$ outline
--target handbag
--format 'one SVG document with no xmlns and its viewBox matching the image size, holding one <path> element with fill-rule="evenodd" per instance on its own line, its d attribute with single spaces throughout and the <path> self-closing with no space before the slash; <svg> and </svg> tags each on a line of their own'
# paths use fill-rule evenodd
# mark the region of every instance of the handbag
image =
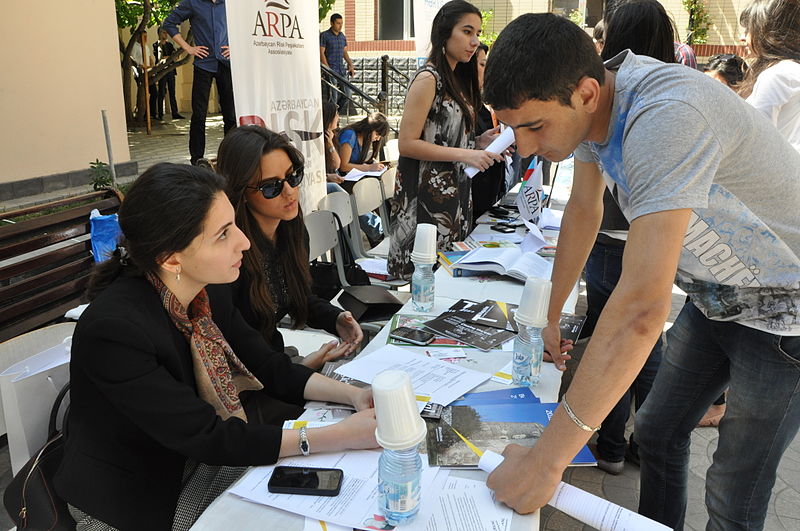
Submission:
<svg viewBox="0 0 800 531">
<path fill-rule="evenodd" d="M 66 424 L 69 407 L 67 405 L 62 431 L 57 430 L 56 425 L 61 405 L 69 390 L 68 382 L 55 399 L 49 421 L 48 440 L 42 447 L 23 467 L 13 478 L 4 493 L 3 502 L 6 510 L 18 529 L 31 529 L 57 531 L 74 529 L 75 523 L 68 510 L 66 502 L 58 497 L 54 488 L 53 479 L 63 459 Z"/>
</svg>

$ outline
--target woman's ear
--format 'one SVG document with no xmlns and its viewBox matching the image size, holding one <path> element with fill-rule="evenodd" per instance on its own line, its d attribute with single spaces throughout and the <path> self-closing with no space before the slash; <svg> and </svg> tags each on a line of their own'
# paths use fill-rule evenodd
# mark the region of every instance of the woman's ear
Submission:
<svg viewBox="0 0 800 531">
<path fill-rule="evenodd" d="M 175 252 L 167 256 L 163 259 L 157 261 L 158 265 L 163 269 L 168 272 L 174 274 L 179 274 L 181 270 L 181 257 L 179 252 Z"/>
</svg>

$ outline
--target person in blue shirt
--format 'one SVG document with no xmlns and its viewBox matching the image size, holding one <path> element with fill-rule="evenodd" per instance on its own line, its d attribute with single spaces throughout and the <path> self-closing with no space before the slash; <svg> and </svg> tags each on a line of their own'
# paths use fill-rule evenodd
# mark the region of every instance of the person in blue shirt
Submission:
<svg viewBox="0 0 800 531">
<path fill-rule="evenodd" d="M 176 43 L 190 55 L 194 56 L 194 65 L 192 95 L 192 112 L 189 139 L 190 162 L 195 165 L 204 158 L 205 144 L 205 126 L 211 83 L 215 80 L 226 133 L 236 125 L 236 120 L 230 64 L 230 53 L 228 41 L 225 0 L 183 0 L 164 21 L 163 27 Z M 181 35 L 178 26 L 186 20 L 190 21 L 195 44 L 191 46 Z"/>
<path fill-rule="evenodd" d="M 335 13 L 330 18 L 330 28 L 320 34 L 320 57 L 321 63 L 343 77 L 355 75 L 353 63 L 347 51 L 347 39 L 342 31 L 343 21 L 341 14 Z M 342 110 L 346 103 L 350 92 L 348 87 L 342 83 L 331 79 L 333 85 L 338 85 L 340 92 L 331 88 L 328 92 L 329 100 L 337 103 L 338 109 Z M 347 65 L 345 70 L 345 61 Z"/>
</svg>

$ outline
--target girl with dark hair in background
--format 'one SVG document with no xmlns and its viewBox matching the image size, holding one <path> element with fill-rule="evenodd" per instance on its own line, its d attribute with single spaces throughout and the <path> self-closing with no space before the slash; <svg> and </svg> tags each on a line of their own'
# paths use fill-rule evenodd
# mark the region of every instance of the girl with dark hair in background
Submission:
<svg viewBox="0 0 800 531">
<path fill-rule="evenodd" d="M 339 184 L 343 182 L 343 177 L 338 174 L 338 169 L 340 165 L 340 158 L 338 152 L 339 144 L 337 138 L 337 132 L 339 120 L 338 108 L 335 102 L 324 100 L 322 106 L 325 154 L 325 162 L 326 180 L 328 184 L 328 194 L 332 191 L 330 184 Z"/>
<path fill-rule="evenodd" d="M 742 81 L 748 69 L 746 62 L 740 56 L 733 54 L 718 54 L 710 57 L 707 65 L 704 69 L 704 73 L 735 90 Z"/>
<path fill-rule="evenodd" d="M 800 0 L 755 0 L 740 14 L 740 24 L 745 28 L 747 45 L 755 57 L 738 92 L 754 107 L 770 119 L 779 131 L 796 150 L 800 151 Z"/>
<path fill-rule="evenodd" d="M 604 43 L 601 54 L 602 60 L 608 60 L 628 49 L 638 55 L 645 55 L 666 63 L 675 63 L 674 46 L 674 24 L 663 7 L 657 0 L 628 0 L 615 5 L 613 10 L 605 15 Z M 603 216 L 599 233 L 586 263 L 585 270 L 587 289 L 587 318 L 582 336 L 591 336 L 598 320 L 622 273 L 622 260 L 629 224 L 610 192 L 606 188 L 603 198 Z M 650 391 L 661 361 L 663 343 L 659 337 L 647 360 L 628 391 L 614 407 L 601 425 L 597 441 L 598 468 L 615 475 L 623 471 L 625 459 L 638 465 L 638 449 L 634 434 L 626 442 L 625 429 L 633 401 L 636 411 L 640 408 Z"/>
<path fill-rule="evenodd" d="M 63 460 L 54 480 L 57 492 L 68 504 L 79 530 L 187 530 L 207 506 L 244 472 L 246 466 L 272 464 L 281 456 L 312 452 L 375 447 L 375 421 L 369 392 L 326 378 L 303 366 L 291 364 L 285 354 L 272 350 L 257 331 L 248 326 L 232 303 L 228 286 L 212 286 L 237 280 L 243 254 L 251 244 L 235 224 L 234 211 L 224 192 L 224 179 L 201 168 L 164 163 L 152 167 L 135 181 L 119 209 L 119 222 L 125 237 L 111 258 L 97 267 L 88 289 L 92 302 L 78 321 L 73 337 L 70 368 L 71 401 Z M 334 426 L 300 432 L 280 429 L 281 418 L 271 419 L 278 425 L 266 425 L 257 402 L 264 396 L 301 405 L 305 399 L 346 401 L 362 411 Z"/>
<path fill-rule="evenodd" d="M 471 183 L 464 170 L 469 165 L 484 171 L 494 163 L 503 161 L 503 156 L 483 150 L 497 134 L 497 129 L 491 129 L 476 139 L 476 113 L 482 104 L 478 84 L 476 52 L 478 48 L 482 14 L 475 6 L 463 0 L 452 0 L 440 8 L 433 21 L 431 32 L 431 51 L 425 66 L 416 73 L 409 86 L 399 133 L 399 158 L 395 194 L 392 202 L 393 226 L 388 265 L 389 274 L 408 280 L 414 271 L 410 258 L 417 224 L 428 223 L 437 225 L 437 246 L 439 250 L 449 250 L 451 243 L 465 239 L 472 227 Z"/>
<path fill-rule="evenodd" d="M 378 171 L 384 169 L 384 165 L 375 161 L 386 141 L 390 130 L 388 120 L 382 113 L 374 112 L 359 121 L 349 125 L 340 131 L 338 138 L 340 163 L 339 168 L 342 172 L 347 173 L 353 168 L 363 171 Z"/>
<path fill-rule="evenodd" d="M 234 286 L 234 302 L 247 322 L 262 333 L 274 350 L 284 352 L 285 344 L 276 324 L 287 314 L 291 316 L 294 329 L 307 325 L 325 330 L 342 338 L 343 343 L 331 342 L 301 359 L 303 364 L 318 370 L 325 362 L 351 353 L 363 339 L 362 330 L 351 314 L 312 294 L 308 250 L 308 237 L 299 204 L 299 186 L 303 177 L 303 156 L 284 137 L 259 126 L 250 125 L 236 128 L 225 137 L 219 148 L 217 170 L 227 180 L 226 191 L 235 211 L 237 224 L 252 243 L 250 250 L 244 254 L 242 274 Z"/>
</svg>

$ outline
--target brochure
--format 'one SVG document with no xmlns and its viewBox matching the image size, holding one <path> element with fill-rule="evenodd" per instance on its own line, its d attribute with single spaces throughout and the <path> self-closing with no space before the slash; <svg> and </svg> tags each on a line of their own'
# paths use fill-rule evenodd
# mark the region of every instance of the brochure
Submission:
<svg viewBox="0 0 800 531">
<path fill-rule="evenodd" d="M 513 338 L 515 334 L 513 331 L 503 330 L 470 322 L 471 318 L 475 316 L 477 309 L 483 306 L 483 304 L 465 299 L 461 299 L 444 312 L 435 318 L 424 322 L 424 327 L 435 334 L 452 338 L 470 346 L 486 351 L 490 350 Z"/>
<path fill-rule="evenodd" d="M 501 454 L 508 444 L 517 444 L 528 447 L 534 446 L 543 432 L 558 405 L 554 403 L 535 403 L 531 399 L 505 400 L 472 401 L 465 405 L 452 405 L 444 408 L 441 419 L 437 422 L 431 421 L 427 422 L 428 430 L 426 440 L 429 465 L 456 468 L 477 468 L 479 458 L 463 439 L 484 451 L 489 450 Z M 584 446 L 573 459 L 571 466 L 585 466 L 596 465 L 596 461 L 588 447 Z"/>
<path fill-rule="evenodd" d="M 514 318 L 518 305 L 490 300 L 482 302 L 476 309 L 475 315 L 469 320 L 477 324 L 518 332 L 517 324 Z M 568 339 L 576 342 L 578 339 L 583 326 L 586 320 L 586 316 L 562 313 L 560 318 L 559 325 L 562 339 Z"/>
<path fill-rule="evenodd" d="M 460 269 L 475 271 L 488 271 L 512 277 L 524 282 L 530 276 L 549 279 L 552 271 L 552 263 L 535 253 L 524 253 L 517 247 L 512 248 L 477 248 L 472 251 L 453 264 L 453 270 Z"/>
</svg>

